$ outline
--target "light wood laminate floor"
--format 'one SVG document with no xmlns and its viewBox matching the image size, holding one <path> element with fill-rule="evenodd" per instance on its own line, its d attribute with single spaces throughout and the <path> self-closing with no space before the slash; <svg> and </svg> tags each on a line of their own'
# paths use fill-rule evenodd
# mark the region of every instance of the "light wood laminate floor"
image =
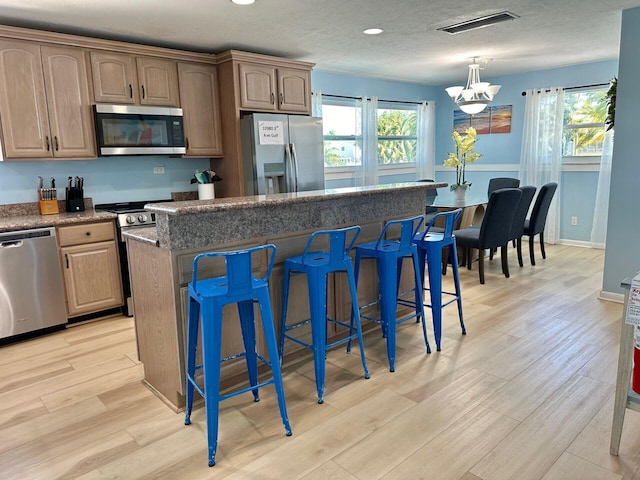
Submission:
<svg viewBox="0 0 640 480">
<path fill-rule="evenodd" d="M 511 279 L 501 276 L 499 258 L 487 262 L 486 285 L 479 285 L 477 271 L 462 269 L 463 297 L 467 335 L 461 336 L 454 305 L 445 309 L 442 351 L 426 356 L 420 327 L 411 321 L 399 327 L 396 373 L 389 373 L 384 342 L 377 330 L 365 335 L 365 350 L 372 378 L 364 380 L 357 350 L 348 356 L 341 347 L 328 353 L 325 404 L 317 405 L 311 356 L 306 356 L 284 368 L 284 384 L 293 437 L 285 437 L 272 387 L 261 389 L 261 402 L 253 403 L 250 393 L 221 403 L 218 464 L 207 468 L 205 410 L 196 408 L 189 427 L 142 384 L 143 367 L 137 360 L 133 319 L 122 317 L 103 320 L 0 348 L 0 479 L 245 479 L 364 480 L 379 479 L 542 480 L 640 479 L 640 414 L 627 410 L 619 457 L 608 454 L 622 305 L 596 299 L 602 283 L 603 250 L 549 245 L 546 259 L 520 269 L 510 248 Z"/>
</svg>

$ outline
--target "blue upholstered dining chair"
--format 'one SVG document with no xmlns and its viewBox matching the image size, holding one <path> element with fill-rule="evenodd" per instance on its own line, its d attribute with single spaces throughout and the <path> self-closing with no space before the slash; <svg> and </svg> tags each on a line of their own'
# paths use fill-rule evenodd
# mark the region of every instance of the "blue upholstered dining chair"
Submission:
<svg viewBox="0 0 640 480">
<path fill-rule="evenodd" d="M 490 196 L 492 192 L 499 189 L 508 188 L 518 188 L 520 185 L 520 180 L 516 178 L 508 177 L 496 177 L 490 179 L 488 186 L 487 195 Z"/>
<path fill-rule="evenodd" d="M 515 213 L 509 238 L 510 241 L 514 242 L 516 247 L 519 266 L 523 268 L 523 263 L 521 249 L 521 243 L 524 230 L 524 226 L 529 209 L 536 192 L 536 187 L 532 186 L 523 186 L 518 188 L 523 192 Z"/>
</svg>

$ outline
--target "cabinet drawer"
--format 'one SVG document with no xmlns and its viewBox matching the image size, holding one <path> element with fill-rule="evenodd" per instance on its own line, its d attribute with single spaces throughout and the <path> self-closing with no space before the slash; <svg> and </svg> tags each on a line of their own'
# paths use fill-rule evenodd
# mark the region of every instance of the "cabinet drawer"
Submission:
<svg viewBox="0 0 640 480">
<path fill-rule="evenodd" d="M 106 241 L 115 239 L 115 230 L 113 222 L 103 222 L 99 223 L 92 223 L 70 226 L 58 227 L 58 242 L 61 247 L 66 246 Z"/>
</svg>

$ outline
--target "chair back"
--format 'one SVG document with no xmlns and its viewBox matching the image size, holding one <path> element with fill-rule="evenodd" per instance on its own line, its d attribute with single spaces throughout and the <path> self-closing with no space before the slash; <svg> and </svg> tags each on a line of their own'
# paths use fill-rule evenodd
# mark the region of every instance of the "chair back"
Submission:
<svg viewBox="0 0 640 480">
<path fill-rule="evenodd" d="M 268 244 L 252 248 L 232 251 L 214 252 L 207 252 L 199 254 L 193 260 L 192 287 L 194 291 L 198 292 L 197 285 L 197 275 L 199 263 L 203 258 L 220 257 L 224 258 L 225 264 L 227 284 L 227 295 L 231 296 L 246 293 L 250 291 L 256 286 L 255 279 L 252 274 L 252 255 L 265 249 L 269 256 L 269 260 L 267 272 L 263 277 L 258 279 L 262 283 L 266 283 L 270 276 L 274 261 L 276 248 L 273 244 Z"/>
<path fill-rule="evenodd" d="M 535 186 L 524 186 L 519 188 L 522 193 L 518 206 L 515 212 L 510 235 L 509 240 L 515 240 L 523 236 L 524 226 L 527 214 L 536 191 L 537 190 Z"/>
<path fill-rule="evenodd" d="M 500 247 L 508 243 L 514 216 L 523 192 L 518 188 L 507 188 L 494 191 L 489 197 L 487 206 L 480 229 L 479 236 L 479 245 L 481 249 L 494 248 Z"/>
<path fill-rule="evenodd" d="M 452 237 L 454 229 L 463 212 L 463 208 L 454 210 L 436 213 L 427 225 L 425 231 L 418 234 L 417 239 L 422 240 L 428 235 L 435 222 L 439 219 L 443 219 L 444 227 L 438 227 L 441 229 L 436 233 L 444 239 Z"/>
<path fill-rule="evenodd" d="M 309 238 L 302 257 L 302 264 L 306 263 L 305 260 L 310 259 L 318 253 L 311 250 L 313 244 L 315 239 L 319 239 L 323 237 L 328 237 L 329 241 L 328 263 L 326 266 L 329 268 L 339 268 L 342 264 L 346 256 L 348 255 L 361 231 L 361 227 L 357 225 L 341 229 L 321 230 L 312 233 Z"/>
<path fill-rule="evenodd" d="M 424 220 L 423 215 L 409 218 L 397 220 L 392 220 L 387 222 L 381 232 L 375 246 L 375 250 L 380 250 L 383 245 L 392 241 L 397 244 L 398 249 L 401 251 L 409 251 L 412 247 L 412 240 L 422 225 Z M 398 240 L 388 240 L 386 237 L 388 231 L 398 228 L 399 225 L 400 233 Z"/>
<path fill-rule="evenodd" d="M 520 185 L 520 180 L 516 178 L 506 177 L 496 177 L 489 180 L 487 195 L 490 196 L 492 192 L 499 189 L 508 188 L 518 188 Z"/>
<path fill-rule="evenodd" d="M 557 183 L 551 182 L 542 186 L 539 191 L 535 202 L 532 211 L 529 221 L 529 226 L 527 234 L 532 235 L 538 234 L 544 230 L 550 205 L 557 188 Z"/>
</svg>

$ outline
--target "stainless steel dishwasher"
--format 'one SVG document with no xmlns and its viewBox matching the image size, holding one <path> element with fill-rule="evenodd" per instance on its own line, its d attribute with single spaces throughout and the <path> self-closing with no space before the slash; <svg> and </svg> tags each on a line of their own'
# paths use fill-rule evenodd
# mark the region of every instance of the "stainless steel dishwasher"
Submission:
<svg viewBox="0 0 640 480">
<path fill-rule="evenodd" d="M 58 256 L 55 232 L 54 227 L 0 233 L 0 339 L 67 323 L 64 297 L 63 280 Z"/>
</svg>

